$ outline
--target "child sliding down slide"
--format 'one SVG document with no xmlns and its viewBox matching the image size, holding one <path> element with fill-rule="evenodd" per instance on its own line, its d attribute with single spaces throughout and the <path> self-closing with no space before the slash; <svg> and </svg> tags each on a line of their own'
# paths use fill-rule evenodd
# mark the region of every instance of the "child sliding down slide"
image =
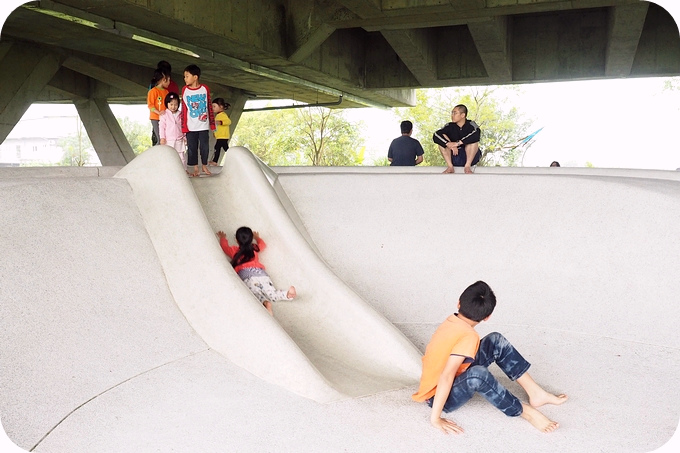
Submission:
<svg viewBox="0 0 680 453">
<path fill-rule="evenodd" d="M 281 300 L 291 300 L 296 297 L 296 289 L 291 285 L 287 292 L 275 288 L 263 265 L 259 262 L 258 253 L 266 249 L 266 244 L 260 237 L 257 231 L 252 231 L 249 227 L 239 227 L 235 235 L 238 246 L 230 246 L 224 232 L 220 230 L 216 233 L 220 241 L 220 245 L 229 258 L 234 269 L 251 291 L 262 303 L 269 313 L 273 315 L 271 302 Z"/>
</svg>

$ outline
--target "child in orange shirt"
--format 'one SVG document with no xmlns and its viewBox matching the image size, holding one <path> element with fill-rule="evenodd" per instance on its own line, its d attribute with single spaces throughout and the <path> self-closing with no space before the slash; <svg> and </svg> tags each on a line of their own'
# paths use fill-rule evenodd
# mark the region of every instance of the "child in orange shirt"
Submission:
<svg viewBox="0 0 680 453">
<path fill-rule="evenodd" d="M 147 95 L 147 105 L 150 111 L 150 118 L 152 125 L 152 145 L 158 144 L 160 139 L 159 126 L 159 119 L 166 109 L 164 101 L 168 93 L 167 89 L 170 83 L 170 78 L 163 73 L 162 71 L 157 69 L 154 73 L 151 83 L 154 86 L 149 91 Z"/>
<path fill-rule="evenodd" d="M 534 381 L 527 371 L 530 365 L 510 343 L 500 333 L 494 332 L 481 339 L 473 327 L 488 319 L 495 308 L 496 296 L 485 282 L 479 281 L 469 286 L 461 295 L 458 306 L 459 312 L 449 316 L 433 335 L 426 349 L 419 389 L 412 397 L 416 402 L 426 401 L 432 409 L 430 423 L 445 433 L 463 433 L 462 429 L 452 421 L 442 417 L 442 412 L 450 412 L 462 406 L 477 392 L 507 416 L 521 416 L 542 432 L 548 433 L 558 428 L 558 423 L 550 420 L 535 408 L 547 404 L 560 405 L 568 399 L 565 394 L 555 395 L 547 392 Z M 488 366 L 494 361 L 511 380 L 515 381 L 528 393 L 529 403 L 525 404 L 503 387 L 489 371 Z"/>
<path fill-rule="evenodd" d="M 258 253 L 266 248 L 266 244 L 260 237 L 257 231 L 252 231 L 249 227 L 239 227 L 235 235 L 238 246 L 230 246 L 223 231 L 216 232 L 223 250 L 231 260 L 232 265 L 239 276 L 253 293 L 260 301 L 271 315 L 273 314 L 271 301 L 284 300 L 291 300 L 296 297 L 296 289 L 291 285 L 287 292 L 275 288 L 263 265 L 259 262 Z"/>
</svg>

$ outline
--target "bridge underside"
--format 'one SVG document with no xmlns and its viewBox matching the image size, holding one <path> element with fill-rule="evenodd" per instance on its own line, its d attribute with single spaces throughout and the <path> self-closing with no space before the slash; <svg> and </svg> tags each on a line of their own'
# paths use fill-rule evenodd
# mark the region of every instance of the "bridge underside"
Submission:
<svg viewBox="0 0 680 453">
<path fill-rule="evenodd" d="M 680 36 L 674 19 L 658 4 L 635 0 L 530 0 L 461 0 L 446 2 L 439 0 L 256 0 L 240 1 L 198 0 L 187 2 L 160 0 L 39 0 L 17 7 L 4 24 L 0 49 L 0 141 L 4 139 L 32 102 L 71 102 L 100 119 L 87 130 L 100 130 L 101 140 L 111 144 L 119 142 L 107 103 L 144 103 L 153 68 L 160 59 L 172 62 L 175 80 L 182 86 L 182 68 L 193 63 L 202 67 L 202 78 L 216 95 L 229 100 L 235 127 L 247 99 L 285 98 L 308 103 L 329 103 L 341 100 L 340 107 L 381 106 L 410 106 L 415 102 L 414 88 L 633 77 L 680 75 Z M 120 157 L 109 162 L 116 166 L 129 160 L 130 151 L 120 144 Z"/>
</svg>

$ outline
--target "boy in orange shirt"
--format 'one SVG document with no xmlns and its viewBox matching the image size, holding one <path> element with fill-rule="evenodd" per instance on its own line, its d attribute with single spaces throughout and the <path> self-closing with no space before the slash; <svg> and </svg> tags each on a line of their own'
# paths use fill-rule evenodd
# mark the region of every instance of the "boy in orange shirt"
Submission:
<svg viewBox="0 0 680 453">
<path fill-rule="evenodd" d="M 452 421 L 442 417 L 442 412 L 450 412 L 460 407 L 477 392 L 508 416 L 521 416 L 542 432 L 551 432 L 558 428 L 558 423 L 550 420 L 535 408 L 547 404 L 562 405 L 568 398 L 565 394 L 556 395 L 549 393 L 539 386 L 527 372 L 530 365 L 520 354 L 501 334 L 494 332 L 480 339 L 474 327 L 481 322 L 488 320 L 495 307 L 496 299 L 492 290 L 485 282 L 479 281 L 467 287 L 460 297 L 458 306 L 459 312 L 448 317 L 434 333 L 423 357 L 423 368 L 419 389 L 412 397 L 416 402 L 426 401 L 432 409 L 430 422 L 445 433 L 463 433 L 462 428 Z M 494 361 L 511 380 L 515 380 L 527 392 L 529 403 L 523 403 L 500 384 L 488 370 L 488 366 Z"/>
</svg>

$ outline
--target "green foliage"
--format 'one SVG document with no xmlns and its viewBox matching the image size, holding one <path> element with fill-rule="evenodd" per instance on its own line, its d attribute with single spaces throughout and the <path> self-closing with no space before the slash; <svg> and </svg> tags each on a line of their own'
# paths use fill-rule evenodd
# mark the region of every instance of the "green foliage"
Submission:
<svg viewBox="0 0 680 453">
<path fill-rule="evenodd" d="M 152 146 L 151 135 L 152 128 L 150 122 L 141 122 L 135 121 L 127 117 L 119 118 L 117 119 L 127 139 L 136 155 L 141 153 Z"/>
<path fill-rule="evenodd" d="M 82 125 L 79 121 L 77 133 L 61 138 L 57 142 L 57 146 L 63 150 L 63 154 L 61 160 L 57 165 L 62 166 L 84 166 L 89 162 L 90 158 L 95 152 L 89 138 L 83 129 Z"/>
<path fill-rule="evenodd" d="M 409 119 L 414 123 L 414 137 L 420 141 L 425 151 L 423 165 L 444 166 L 445 163 L 437 146 L 432 140 L 433 133 L 451 121 L 450 112 L 456 104 L 465 104 L 468 109 L 467 118 L 476 122 L 482 130 L 480 145 L 482 152 L 481 166 L 503 165 L 508 166 L 516 166 L 521 158 L 522 147 L 515 147 L 519 140 L 526 135 L 531 122 L 523 118 L 517 107 L 504 107 L 513 104 L 508 97 L 519 94 L 517 87 L 474 87 L 416 90 L 417 106 L 410 108 L 398 108 L 394 111 L 402 120 Z"/>
<path fill-rule="evenodd" d="M 235 146 L 244 146 L 270 166 L 303 165 L 328 166 L 345 166 L 362 165 L 364 158 L 364 151 L 360 134 L 361 124 L 354 124 L 344 118 L 342 111 L 318 107 L 277 110 L 244 113 L 240 119 L 232 141 Z"/>
<path fill-rule="evenodd" d="M 680 91 L 680 77 L 673 77 L 675 78 L 670 78 L 664 81 L 664 84 L 663 91 Z"/>
<path fill-rule="evenodd" d="M 382 157 L 374 160 L 373 165 L 376 166 L 390 166 L 390 163 L 387 157 Z"/>
<path fill-rule="evenodd" d="M 64 166 L 83 166 L 89 164 L 90 160 L 96 153 L 90 140 L 83 128 L 82 123 L 79 122 L 79 126 L 76 133 L 62 138 L 58 140 L 57 144 L 63 151 L 63 155 L 61 160 L 57 165 Z M 117 118 L 123 132 L 136 155 L 148 149 L 151 145 L 151 123 L 135 121 L 127 117 Z"/>
</svg>

